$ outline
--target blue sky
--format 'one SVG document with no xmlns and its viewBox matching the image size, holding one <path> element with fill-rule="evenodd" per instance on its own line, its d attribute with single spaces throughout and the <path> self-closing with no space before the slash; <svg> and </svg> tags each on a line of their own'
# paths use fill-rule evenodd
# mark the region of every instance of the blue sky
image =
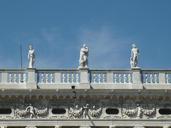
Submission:
<svg viewBox="0 0 171 128">
<path fill-rule="evenodd" d="M 23 64 L 26 69 L 27 65 L 27 58 L 28 44 L 32 44 L 36 52 L 36 68 L 77 68 L 78 64 L 80 48 L 84 42 L 87 44 L 90 50 L 89 57 L 89 68 L 130 68 L 129 61 L 131 45 L 134 42 L 140 50 L 139 66 L 143 68 L 156 68 L 171 69 L 171 0 L 1 0 L 0 3 L 0 68 L 20 68 L 20 53 L 19 47 L 22 43 L 23 51 Z"/>
</svg>

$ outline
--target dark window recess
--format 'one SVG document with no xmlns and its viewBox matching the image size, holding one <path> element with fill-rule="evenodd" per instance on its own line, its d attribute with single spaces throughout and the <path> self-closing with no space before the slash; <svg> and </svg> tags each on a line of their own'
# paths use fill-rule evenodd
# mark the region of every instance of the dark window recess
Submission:
<svg viewBox="0 0 171 128">
<path fill-rule="evenodd" d="M 65 114 L 66 112 L 67 111 L 63 108 L 53 108 L 52 111 L 53 114 Z"/>
<path fill-rule="evenodd" d="M 109 114 L 118 114 L 119 112 L 119 110 L 115 108 L 108 108 L 107 110 L 106 108 L 106 113 Z"/>
<path fill-rule="evenodd" d="M 11 114 L 12 112 L 13 111 L 9 108 L 0 108 L 0 114 Z"/>
<path fill-rule="evenodd" d="M 159 108 L 159 113 L 162 115 L 167 115 L 171 114 L 171 109 L 167 108 L 161 108 L 160 110 Z"/>
</svg>

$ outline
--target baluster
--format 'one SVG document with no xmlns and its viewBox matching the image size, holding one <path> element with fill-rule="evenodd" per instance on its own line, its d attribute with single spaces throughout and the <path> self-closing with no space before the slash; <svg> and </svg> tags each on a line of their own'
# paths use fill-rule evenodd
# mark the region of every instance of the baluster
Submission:
<svg viewBox="0 0 171 128">
<path fill-rule="evenodd" d="M 26 83 L 27 79 L 26 73 L 23 73 L 23 83 Z"/>
<path fill-rule="evenodd" d="M 116 74 L 114 72 L 113 77 L 113 83 L 116 83 Z"/>
<path fill-rule="evenodd" d="M 127 83 L 127 74 L 123 74 L 123 82 L 124 84 Z"/>
<path fill-rule="evenodd" d="M 74 73 L 71 73 L 71 83 L 74 83 L 75 79 L 74 78 Z"/>
<path fill-rule="evenodd" d="M 67 83 L 70 83 L 70 74 L 68 72 L 66 75 L 67 79 Z"/>
<path fill-rule="evenodd" d="M 122 75 L 120 73 L 118 77 L 119 77 L 119 83 L 122 83 Z"/>
<path fill-rule="evenodd" d="M 49 74 L 47 73 L 45 73 L 45 83 L 49 83 Z"/>
<path fill-rule="evenodd" d="M 154 83 L 158 83 L 157 74 L 155 72 L 154 77 Z"/>
<path fill-rule="evenodd" d="M 18 76 L 18 83 L 22 83 L 22 73 L 19 73 Z"/>
<path fill-rule="evenodd" d="M 62 73 L 62 83 L 65 83 L 65 75 L 66 74 Z"/>
<path fill-rule="evenodd" d="M 54 74 L 51 73 L 50 76 L 50 83 L 54 83 Z"/>
<path fill-rule="evenodd" d="M 43 73 L 39 73 L 39 79 L 40 83 L 43 83 Z"/>
<path fill-rule="evenodd" d="M 103 82 L 104 84 L 107 80 L 107 78 L 105 77 L 107 77 L 106 73 L 103 73 Z"/>
<path fill-rule="evenodd" d="M 74 74 L 76 75 L 76 83 L 79 83 L 79 74 L 78 73 Z"/>
<path fill-rule="evenodd" d="M 146 72 L 145 77 L 145 83 L 148 83 L 148 74 Z"/>
<path fill-rule="evenodd" d="M 101 83 L 104 83 L 105 81 L 105 74 L 103 73 L 101 73 Z"/>
<path fill-rule="evenodd" d="M 166 81 L 167 83 L 171 83 L 170 78 L 171 78 L 171 74 L 166 74 Z"/>
<path fill-rule="evenodd" d="M 95 83 L 98 83 L 98 75 L 99 74 L 95 73 Z"/>
<path fill-rule="evenodd" d="M 15 72 L 13 76 L 14 82 L 15 83 L 17 83 L 17 74 Z"/>
<path fill-rule="evenodd" d="M 170 83 L 169 82 L 168 78 L 170 76 L 167 74 L 165 74 L 165 77 L 166 83 Z"/>
<path fill-rule="evenodd" d="M 119 83 L 119 74 L 117 72 L 116 77 L 116 83 Z"/>
<path fill-rule="evenodd" d="M 131 74 L 129 72 L 128 77 L 128 83 L 129 83 L 133 82 L 131 81 L 132 79 L 131 78 Z"/>
<path fill-rule="evenodd" d="M 10 72 L 8 75 L 8 79 L 9 83 L 12 83 L 12 74 Z"/>
<path fill-rule="evenodd" d="M 153 83 L 153 74 L 150 74 L 150 83 Z"/>
<path fill-rule="evenodd" d="M 97 74 L 93 73 L 93 83 L 96 83 L 96 75 Z"/>
<path fill-rule="evenodd" d="M 102 81 L 102 74 L 100 72 L 98 75 L 98 83 L 101 83 Z"/>
</svg>

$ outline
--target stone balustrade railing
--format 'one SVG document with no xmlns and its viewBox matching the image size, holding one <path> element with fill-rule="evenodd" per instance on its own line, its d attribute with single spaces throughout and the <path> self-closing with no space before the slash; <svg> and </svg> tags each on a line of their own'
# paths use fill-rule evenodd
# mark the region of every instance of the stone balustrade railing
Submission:
<svg viewBox="0 0 171 128">
<path fill-rule="evenodd" d="M 29 87 L 37 88 L 37 86 L 41 86 L 58 85 L 78 85 L 82 84 L 91 86 L 92 85 L 97 85 L 102 84 L 106 86 L 109 84 L 112 85 L 136 85 L 138 86 L 143 85 L 147 86 L 148 85 L 152 86 L 153 85 L 171 85 L 171 70 L 142 70 L 138 68 L 134 68 L 136 69 L 126 70 L 96 70 L 80 69 L 65 70 L 67 69 L 61 70 L 46 70 L 36 69 L 16 70 L 0 70 L 0 87 L 5 89 L 5 85 L 14 86 L 23 85 L 27 85 L 26 88 Z"/>
</svg>

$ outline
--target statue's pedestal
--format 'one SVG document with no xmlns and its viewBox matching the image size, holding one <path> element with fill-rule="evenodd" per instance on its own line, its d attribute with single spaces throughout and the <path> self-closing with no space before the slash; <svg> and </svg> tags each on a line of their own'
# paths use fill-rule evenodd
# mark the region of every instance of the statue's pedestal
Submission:
<svg viewBox="0 0 171 128">
<path fill-rule="evenodd" d="M 26 84 L 27 88 L 32 89 L 37 89 L 36 78 L 36 69 L 34 68 L 28 68 L 27 71 L 28 75 L 27 86 Z"/>
<path fill-rule="evenodd" d="M 89 76 L 89 72 L 88 68 L 79 68 L 80 74 L 80 84 L 79 88 L 82 89 L 90 89 Z"/>
<path fill-rule="evenodd" d="M 132 77 L 133 85 L 133 89 L 135 87 L 136 88 L 143 89 L 142 81 L 141 74 L 141 68 L 139 67 L 133 67 L 132 69 L 131 67 L 132 73 Z"/>
</svg>

